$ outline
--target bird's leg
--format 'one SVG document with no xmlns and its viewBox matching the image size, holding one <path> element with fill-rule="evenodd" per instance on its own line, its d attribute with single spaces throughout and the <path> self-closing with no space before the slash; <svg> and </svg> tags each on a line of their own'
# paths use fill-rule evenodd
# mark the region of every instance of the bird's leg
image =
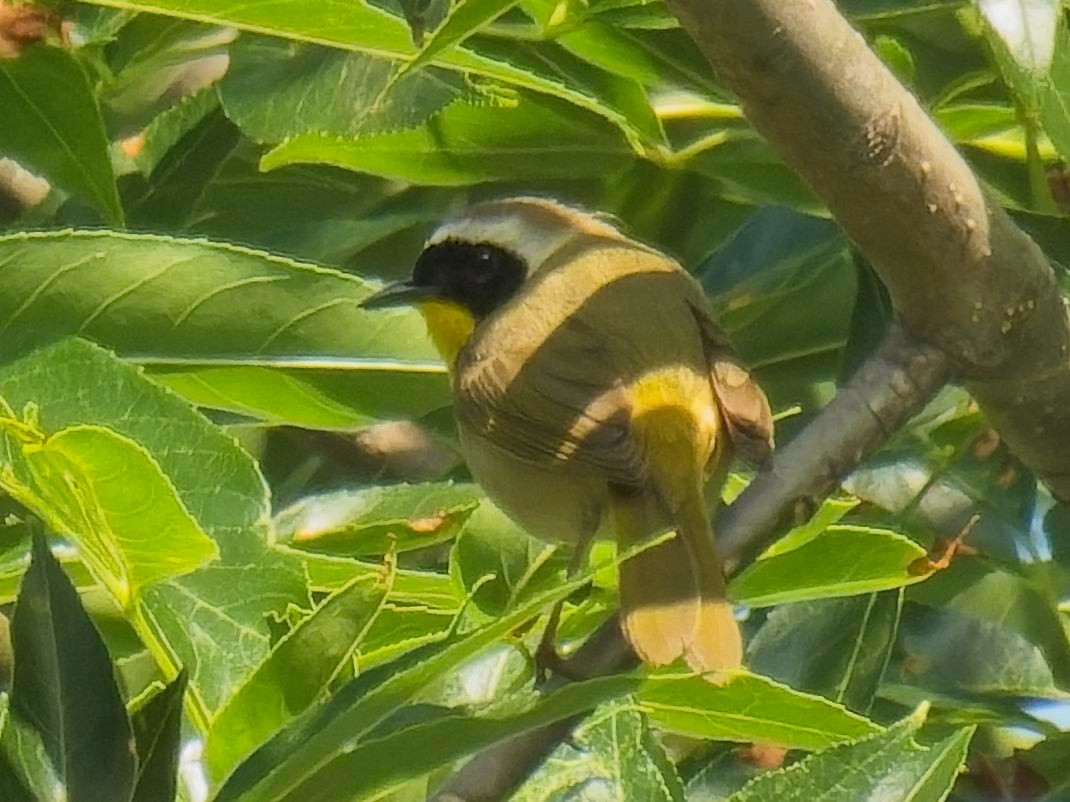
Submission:
<svg viewBox="0 0 1070 802">
<path fill-rule="evenodd" d="M 556 674 L 567 679 L 576 680 L 583 678 L 573 676 L 567 661 L 557 652 L 555 640 L 565 600 L 555 603 L 535 653 L 535 664 L 537 676 L 543 678 L 551 674 Z M 579 539 L 567 569 L 567 578 L 571 581 L 580 573 L 586 564 L 594 537 L 594 532 Z"/>
</svg>

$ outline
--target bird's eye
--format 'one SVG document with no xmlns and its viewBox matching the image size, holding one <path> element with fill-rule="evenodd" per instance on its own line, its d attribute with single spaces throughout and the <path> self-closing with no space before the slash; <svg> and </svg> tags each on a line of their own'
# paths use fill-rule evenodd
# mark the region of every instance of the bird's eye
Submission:
<svg viewBox="0 0 1070 802">
<path fill-rule="evenodd" d="M 470 272 L 470 279 L 475 285 L 480 286 L 486 285 L 493 280 L 498 260 L 494 249 L 486 246 L 480 246 L 475 249 L 473 268 Z"/>
</svg>

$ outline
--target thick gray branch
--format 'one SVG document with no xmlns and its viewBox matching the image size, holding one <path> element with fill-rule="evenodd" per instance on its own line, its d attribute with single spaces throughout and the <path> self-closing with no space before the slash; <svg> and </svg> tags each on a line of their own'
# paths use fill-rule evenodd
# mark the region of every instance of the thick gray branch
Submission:
<svg viewBox="0 0 1070 802">
<path fill-rule="evenodd" d="M 1042 252 L 984 192 L 969 167 L 909 92 L 895 78 L 829 0 L 667 0 L 726 86 L 740 98 L 748 120 L 813 188 L 882 277 L 908 330 L 944 349 L 974 396 L 1017 456 L 1063 499 L 1070 499 L 1070 468 L 1064 455 L 1070 440 L 1070 319 L 1054 274 Z"/>
<path fill-rule="evenodd" d="M 911 339 L 897 326 L 893 326 L 878 349 L 871 355 L 815 419 L 776 455 L 769 469 L 760 472 L 738 499 L 721 513 L 715 526 L 727 573 L 731 576 L 754 560 L 776 532 L 777 525 L 790 516 L 805 519 L 850 471 L 882 444 L 933 396 L 949 378 L 949 361 L 940 349 Z"/>
</svg>

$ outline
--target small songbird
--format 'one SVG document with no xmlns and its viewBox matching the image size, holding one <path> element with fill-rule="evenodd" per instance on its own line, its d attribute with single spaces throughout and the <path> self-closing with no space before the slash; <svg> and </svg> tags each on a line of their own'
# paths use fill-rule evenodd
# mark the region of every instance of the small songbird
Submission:
<svg viewBox="0 0 1070 802">
<path fill-rule="evenodd" d="M 430 336 L 448 364 L 462 451 L 473 475 L 492 500 L 533 536 L 587 547 L 594 536 L 614 536 L 622 549 L 671 528 L 677 535 L 624 561 L 619 568 L 622 631 L 639 657 L 648 664 L 663 665 L 683 657 L 696 672 L 716 672 L 740 665 L 743 646 L 715 548 L 707 493 L 715 498 L 732 454 L 763 463 L 772 449 L 772 421 L 766 396 L 735 355 L 711 314 L 702 287 L 671 258 L 624 235 L 605 219 L 545 199 L 520 197 L 479 204 L 432 234 L 408 281 L 390 285 L 364 302 L 366 309 L 416 303 L 426 320 Z"/>
</svg>

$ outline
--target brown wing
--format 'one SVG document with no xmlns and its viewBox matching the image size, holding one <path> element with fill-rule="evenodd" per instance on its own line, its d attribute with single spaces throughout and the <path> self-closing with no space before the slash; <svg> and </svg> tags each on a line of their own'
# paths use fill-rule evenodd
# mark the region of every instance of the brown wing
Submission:
<svg viewBox="0 0 1070 802">
<path fill-rule="evenodd" d="M 603 470 L 611 482 L 635 486 L 643 484 L 644 463 L 631 436 L 629 412 L 610 345 L 577 316 L 564 321 L 535 352 L 521 355 L 509 350 L 481 353 L 477 350 L 463 352 L 457 365 L 456 389 L 457 395 L 456 413 L 460 424 L 520 459 L 532 463 L 545 465 L 579 463 Z"/>
<path fill-rule="evenodd" d="M 773 425 L 770 407 L 766 396 L 750 372 L 735 353 L 724 333 L 707 310 L 691 304 L 702 334 L 712 383 L 737 456 L 749 463 L 759 466 L 768 460 L 773 451 Z"/>
</svg>

